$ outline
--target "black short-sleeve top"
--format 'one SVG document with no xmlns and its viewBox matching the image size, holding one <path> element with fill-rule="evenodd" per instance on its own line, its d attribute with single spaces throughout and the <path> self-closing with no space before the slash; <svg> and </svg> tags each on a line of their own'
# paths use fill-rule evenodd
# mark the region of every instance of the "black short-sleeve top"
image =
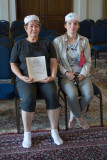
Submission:
<svg viewBox="0 0 107 160">
<path fill-rule="evenodd" d="M 25 39 L 19 41 L 15 43 L 15 44 L 12 49 L 10 61 L 10 63 L 17 63 L 20 69 L 22 74 L 28 76 L 27 68 L 26 63 L 26 57 L 32 57 L 45 56 L 46 61 L 46 65 L 48 77 L 50 74 L 50 58 L 57 58 L 56 56 L 56 52 L 54 47 L 51 41 L 47 40 L 48 39 L 43 39 L 39 38 L 35 43 L 31 43 L 29 42 Z"/>
</svg>

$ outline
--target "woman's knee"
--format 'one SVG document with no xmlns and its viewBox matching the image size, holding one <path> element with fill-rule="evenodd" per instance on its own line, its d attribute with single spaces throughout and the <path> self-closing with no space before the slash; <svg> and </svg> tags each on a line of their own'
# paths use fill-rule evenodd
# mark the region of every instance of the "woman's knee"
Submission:
<svg viewBox="0 0 107 160">
<path fill-rule="evenodd" d="M 26 97 L 22 99 L 22 101 L 21 106 L 22 110 L 29 112 L 34 112 L 35 111 L 36 101 L 36 97 L 35 99 L 31 97 L 28 98 Z"/>
<path fill-rule="evenodd" d="M 57 93 L 56 91 L 56 94 L 51 94 L 47 96 L 45 100 L 46 100 L 46 108 L 49 109 L 55 109 L 59 108 L 59 103 Z"/>
<path fill-rule="evenodd" d="M 71 87 L 68 88 L 64 87 L 63 90 L 65 94 L 66 94 L 69 99 L 74 100 L 77 98 L 78 98 L 79 95 L 78 90 L 77 88 Z"/>
<path fill-rule="evenodd" d="M 86 100 L 87 101 L 91 101 L 94 95 L 93 92 L 87 92 L 84 96 Z"/>
<path fill-rule="evenodd" d="M 34 112 L 35 110 L 36 102 L 36 98 L 35 94 L 33 95 L 29 93 L 24 94 L 26 95 L 22 95 L 22 98 L 21 109 L 28 112 Z"/>
<path fill-rule="evenodd" d="M 28 96 L 30 97 L 24 97 L 22 98 L 23 102 L 27 104 L 27 103 L 30 104 L 33 102 L 36 102 L 36 97 Z"/>
<path fill-rule="evenodd" d="M 86 82 L 82 84 L 85 84 L 81 87 L 80 88 L 82 95 L 85 97 L 86 101 L 89 101 L 93 98 L 94 92 L 91 80 L 89 79 L 91 78 L 87 78 L 84 82 Z"/>
<path fill-rule="evenodd" d="M 73 100 L 78 99 L 79 96 L 77 92 L 72 93 L 72 92 L 68 94 L 67 93 L 67 98 L 70 100 L 75 101 Z"/>
<path fill-rule="evenodd" d="M 67 96 L 70 99 L 74 99 L 77 98 L 79 94 L 78 94 L 78 90 L 77 87 L 72 82 L 68 81 L 68 80 L 64 81 L 64 83 L 61 84 L 61 86 L 60 86 L 63 91 Z M 62 82 L 63 82 L 63 81 Z"/>
</svg>

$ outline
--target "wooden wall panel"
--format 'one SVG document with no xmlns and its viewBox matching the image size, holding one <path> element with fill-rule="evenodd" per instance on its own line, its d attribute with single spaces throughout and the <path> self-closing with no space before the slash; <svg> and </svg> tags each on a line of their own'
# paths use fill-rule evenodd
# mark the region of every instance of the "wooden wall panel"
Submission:
<svg viewBox="0 0 107 160">
<path fill-rule="evenodd" d="M 42 23 L 42 24 L 46 25 L 49 29 L 53 29 L 57 31 L 58 32 L 63 33 L 65 32 L 64 25 L 64 21 L 65 15 L 72 11 L 73 0 L 24 0 L 16 0 L 17 16 L 17 20 L 23 20 L 26 15 L 35 14 L 39 17 Z"/>
</svg>

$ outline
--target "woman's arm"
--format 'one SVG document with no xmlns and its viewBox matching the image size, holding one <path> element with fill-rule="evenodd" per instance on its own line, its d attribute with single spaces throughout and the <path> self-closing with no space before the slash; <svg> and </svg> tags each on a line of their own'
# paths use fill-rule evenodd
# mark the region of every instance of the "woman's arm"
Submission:
<svg viewBox="0 0 107 160">
<path fill-rule="evenodd" d="M 35 81 L 33 79 L 26 76 L 23 76 L 17 64 L 15 63 L 10 63 L 11 69 L 14 74 L 20 79 L 27 83 L 33 83 Z"/>
<path fill-rule="evenodd" d="M 22 79 L 22 75 L 23 76 L 21 72 L 20 71 L 20 70 L 17 64 L 15 63 L 10 63 L 11 69 L 14 74 L 20 79 Z"/>
<path fill-rule="evenodd" d="M 89 76 L 90 69 L 92 64 L 91 63 L 91 51 L 89 42 L 87 38 L 86 38 L 85 42 L 84 51 L 84 56 L 86 59 L 86 61 L 83 65 L 82 69 L 80 73 L 81 76 L 82 74 L 85 78 L 88 74 Z"/>
<path fill-rule="evenodd" d="M 55 47 L 56 53 L 57 54 L 57 60 L 58 60 L 58 68 L 63 76 L 65 74 L 65 72 L 67 72 L 67 69 L 66 68 L 64 68 L 63 64 L 60 56 L 60 53 L 59 53 L 59 41 L 60 41 L 59 38 L 54 39 L 53 43 L 54 47 Z M 63 44 L 62 45 L 63 45 Z M 63 47 L 63 46 L 62 46 Z M 61 53 L 62 53 L 62 52 Z"/>
<path fill-rule="evenodd" d="M 57 72 L 57 59 L 55 58 L 51 58 L 50 60 L 50 64 L 51 76 L 53 79 L 54 80 L 55 80 Z"/>
</svg>

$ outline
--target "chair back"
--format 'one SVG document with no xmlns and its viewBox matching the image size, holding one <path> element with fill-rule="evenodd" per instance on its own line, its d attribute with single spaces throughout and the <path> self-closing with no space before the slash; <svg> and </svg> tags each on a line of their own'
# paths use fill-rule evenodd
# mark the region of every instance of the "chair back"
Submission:
<svg viewBox="0 0 107 160">
<path fill-rule="evenodd" d="M 19 36 L 14 39 L 14 43 L 18 41 L 19 40 L 27 38 L 27 34 L 23 34 Z"/>
<path fill-rule="evenodd" d="M 45 30 L 40 30 L 39 34 L 39 38 L 45 38 L 50 35 L 56 33 L 56 31 L 52 30 L 47 30 L 49 29 Z"/>
<path fill-rule="evenodd" d="M 57 37 L 61 35 L 60 33 L 54 33 L 50 35 L 45 38 L 48 39 L 52 42 L 53 42 L 53 40 Z"/>
<path fill-rule="evenodd" d="M 103 19 L 99 19 L 94 23 L 96 24 L 100 24 L 103 25 L 101 24 L 107 25 L 107 19 L 105 19 L 101 18 Z"/>
<path fill-rule="evenodd" d="M 17 31 L 22 30 L 20 31 L 25 30 L 24 27 L 24 23 L 25 22 L 16 20 L 12 22 L 10 30 L 11 30 L 11 33 Z"/>
<path fill-rule="evenodd" d="M 78 31 L 79 34 L 88 38 L 90 43 L 92 38 L 91 30 L 93 25 L 94 25 L 94 21 L 90 19 L 87 19 L 80 22 L 80 27 Z"/>
<path fill-rule="evenodd" d="M 8 32 L 9 35 L 10 23 L 8 21 L 4 20 L 0 20 L 0 30 L 4 30 L 4 31 Z"/>
<path fill-rule="evenodd" d="M 11 38 L 14 40 L 18 37 L 25 34 L 27 35 L 26 31 L 24 30 L 18 30 L 11 33 Z"/>
<path fill-rule="evenodd" d="M 11 39 L 7 37 L 3 36 L 0 36 L 0 44 L 3 44 L 9 46 L 7 47 L 11 46 Z"/>
<path fill-rule="evenodd" d="M 98 43 L 107 43 L 107 25 L 103 25 L 95 24 L 92 28 L 92 40 L 93 44 Z"/>
<path fill-rule="evenodd" d="M 0 26 L 0 36 L 10 37 L 9 36 L 9 32 L 3 29 L 2 30 Z"/>
<path fill-rule="evenodd" d="M 0 44 L 0 79 L 11 79 L 11 71 L 9 62 L 10 60 L 10 55 L 11 51 L 9 47 L 9 46 L 2 44 Z"/>
</svg>

